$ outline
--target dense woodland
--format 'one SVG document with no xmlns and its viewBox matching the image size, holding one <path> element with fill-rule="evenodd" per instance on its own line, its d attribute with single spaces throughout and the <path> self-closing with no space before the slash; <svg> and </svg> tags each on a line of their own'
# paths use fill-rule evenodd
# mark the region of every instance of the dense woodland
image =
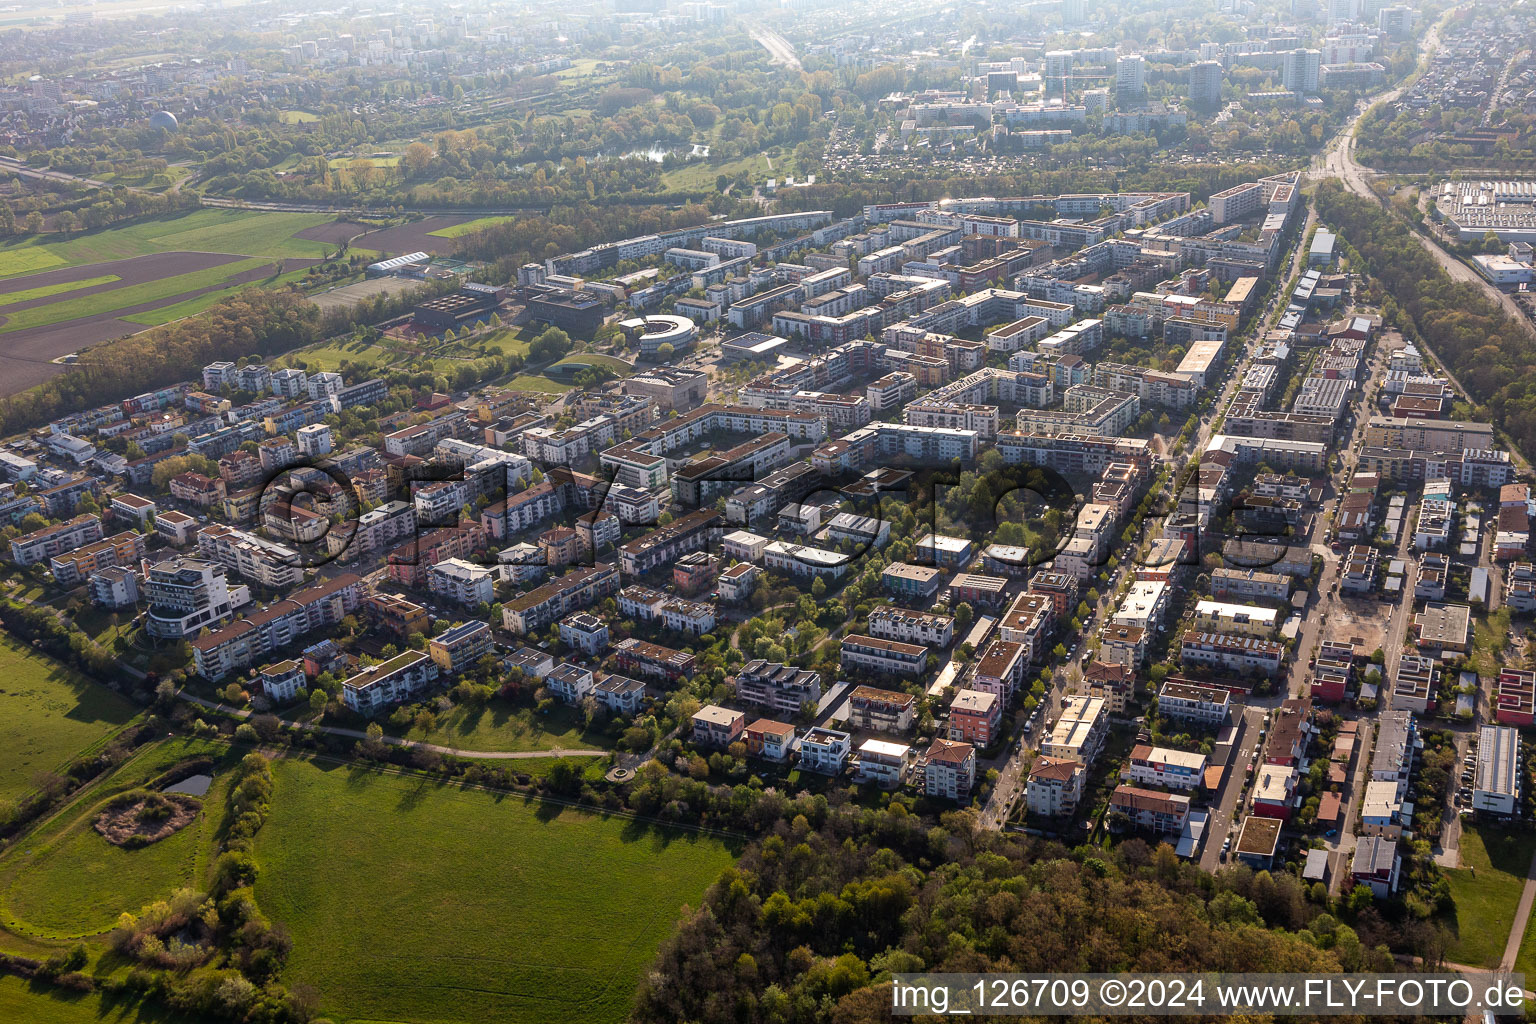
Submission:
<svg viewBox="0 0 1536 1024">
<path fill-rule="evenodd" d="M 736 1024 L 872 1024 L 890 1021 L 889 977 L 903 972 L 1219 971 L 1324 972 L 1393 970 L 1392 953 L 1405 935 L 1370 906 L 1336 907 L 1294 876 L 1232 867 L 1213 877 L 1178 859 L 1170 848 L 1132 839 L 1110 850 L 1086 847 L 1072 852 L 1055 843 L 980 830 L 967 813 L 950 813 L 939 827 L 896 806 L 880 811 L 843 806 L 818 826 L 798 817 L 751 846 L 667 941 L 642 984 L 633 1019 L 644 1023 L 729 1022 Z"/>
<path fill-rule="evenodd" d="M 1321 219 L 1339 230 L 1350 253 L 1359 257 L 1361 267 L 1370 277 L 1367 301 L 1380 304 L 1389 323 L 1399 324 L 1408 340 L 1422 341 L 1457 379 L 1479 407 L 1477 414 L 1497 424 L 1523 453 L 1536 452 L 1536 379 L 1530 372 L 1536 364 L 1536 343 L 1527 326 L 1513 319 L 1476 284 L 1454 282 L 1436 260 L 1413 236 L 1407 223 L 1377 203 L 1346 191 L 1338 181 L 1330 179 L 1319 185 L 1315 201 Z"/>
</svg>

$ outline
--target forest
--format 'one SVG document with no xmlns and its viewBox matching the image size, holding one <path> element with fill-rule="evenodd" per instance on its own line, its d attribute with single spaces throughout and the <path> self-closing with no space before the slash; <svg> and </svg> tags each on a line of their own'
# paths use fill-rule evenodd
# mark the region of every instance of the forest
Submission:
<svg viewBox="0 0 1536 1024">
<path fill-rule="evenodd" d="M 1522 452 L 1536 451 L 1536 382 L 1529 369 L 1536 364 L 1536 342 L 1527 326 L 1514 320 L 1476 284 L 1454 282 L 1436 260 L 1413 236 L 1407 223 L 1378 204 L 1349 192 L 1335 179 L 1321 183 L 1314 199 L 1321 219 L 1337 229 L 1370 278 L 1368 300 L 1380 303 L 1387 323 L 1399 325 L 1408 341 L 1422 342 L 1467 391 L 1478 407 L 1477 415 L 1495 423 Z"/>
<path fill-rule="evenodd" d="M 948 812 L 937 826 L 894 803 L 883 810 L 838 806 L 818 826 L 802 817 L 778 824 L 717 881 L 661 950 L 638 995 L 634 1019 L 645 1024 L 730 1021 L 739 1024 L 881 1024 L 890 1020 L 890 976 L 906 972 L 1219 971 L 1292 972 L 1393 971 L 1392 949 L 1416 944 L 1413 925 L 1396 926 L 1368 903 L 1331 904 L 1322 886 L 1309 887 L 1295 876 L 1234 866 L 1213 877 L 1178 859 L 1170 847 L 1132 839 L 1111 849 L 1084 847 L 1070 851 L 1058 843 L 979 829 L 968 812 Z"/>
</svg>

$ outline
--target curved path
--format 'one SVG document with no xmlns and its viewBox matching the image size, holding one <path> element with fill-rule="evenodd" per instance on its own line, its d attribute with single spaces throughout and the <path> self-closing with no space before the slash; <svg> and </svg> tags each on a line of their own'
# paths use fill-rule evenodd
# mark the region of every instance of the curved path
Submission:
<svg viewBox="0 0 1536 1024">
<path fill-rule="evenodd" d="M 419 748 L 442 754 L 470 759 L 501 760 L 535 759 L 553 757 L 605 757 L 611 752 L 602 750 L 556 748 L 532 751 L 486 751 L 466 750 L 386 735 L 381 740 L 387 745 L 411 748 Z M 361 740 L 367 738 L 366 733 L 359 730 L 301 722 L 279 718 L 279 722 L 288 727 Z M 176 696 L 187 702 L 241 718 L 251 718 L 255 712 L 200 698 L 178 689 Z"/>
</svg>

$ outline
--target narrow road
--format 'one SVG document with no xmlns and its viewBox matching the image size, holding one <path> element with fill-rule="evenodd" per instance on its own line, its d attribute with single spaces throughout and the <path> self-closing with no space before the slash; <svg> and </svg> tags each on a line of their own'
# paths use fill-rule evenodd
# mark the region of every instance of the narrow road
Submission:
<svg viewBox="0 0 1536 1024">
<path fill-rule="evenodd" d="M 484 751 L 466 750 L 386 735 L 381 740 L 387 745 L 428 750 L 436 753 L 470 759 L 499 760 L 515 760 L 554 757 L 605 757 L 610 751 L 553 748 L 548 750 L 528 751 Z M 283 726 L 361 740 L 367 738 L 366 732 L 346 728 L 313 724 L 278 718 Z M 255 713 L 248 709 L 238 709 L 222 703 L 210 701 L 178 690 L 176 696 L 180 699 L 213 710 L 243 718 L 250 718 Z"/>
<path fill-rule="evenodd" d="M 1536 856 L 1534 854 L 1527 873 L 1526 879 L 1511 928 L 1499 969 L 1508 971 L 1513 969 L 1526 929 L 1533 903 L 1536 898 Z"/>
</svg>

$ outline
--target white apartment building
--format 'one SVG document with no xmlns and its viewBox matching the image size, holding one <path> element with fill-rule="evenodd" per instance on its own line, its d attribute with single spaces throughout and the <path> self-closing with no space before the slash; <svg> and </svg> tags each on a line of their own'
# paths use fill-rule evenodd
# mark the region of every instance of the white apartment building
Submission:
<svg viewBox="0 0 1536 1024">
<path fill-rule="evenodd" d="M 427 572 L 428 589 L 439 597 L 470 607 L 492 603 L 495 597 L 494 584 L 495 572 L 491 567 L 479 565 L 459 558 L 449 558 L 435 564 Z"/>
</svg>

